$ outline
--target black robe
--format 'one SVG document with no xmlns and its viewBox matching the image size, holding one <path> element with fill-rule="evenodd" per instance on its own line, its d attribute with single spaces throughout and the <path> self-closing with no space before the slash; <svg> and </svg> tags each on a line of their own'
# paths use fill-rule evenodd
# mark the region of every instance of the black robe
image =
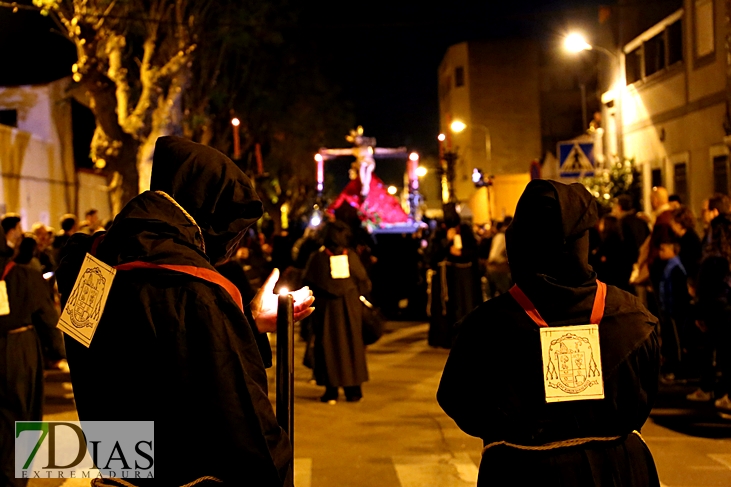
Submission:
<svg viewBox="0 0 731 487">
<path fill-rule="evenodd" d="M 26 265 L 14 265 L 5 278 L 7 289 L 10 314 L 0 317 L 0 486 L 25 486 L 28 479 L 15 479 L 15 464 L 14 443 L 15 421 L 41 421 L 44 397 L 43 357 L 38 333 L 46 333 L 55 329 L 58 319 L 58 315 L 47 289 L 47 285 L 39 271 Z M 0 275 L 11 260 L 12 250 L 7 249 L 4 232 L 0 228 Z M 29 325 L 34 326 L 23 331 L 17 331 Z"/>
<path fill-rule="evenodd" d="M 482 302 L 479 271 L 477 242 L 469 225 L 460 224 L 459 231 L 463 245 L 460 256 L 453 255 L 450 251 L 453 242 L 447 238 L 447 229 L 442 228 L 435 232 L 428 251 L 429 255 L 430 277 L 427 291 L 428 295 L 427 311 L 429 319 L 428 345 L 435 347 L 451 348 L 456 334 L 455 325 L 479 304 Z"/>
<path fill-rule="evenodd" d="M 267 375 L 250 323 L 229 294 L 219 285 L 179 272 L 153 269 L 121 270 L 116 274 L 103 315 L 89 349 L 67 337 L 67 352 L 80 420 L 153 420 L 155 424 L 155 485 L 179 486 L 204 476 L 215 476 L 229 485 L 279 486 L 292 484 L 292 453 L 289 440 L 276 421 L 267 393 Z M 202 230 L 206 253 L 197 228 L 173 203 L 155 192 L 144 192 L 125 206 L 95 250 L 98 258 L 111 265 L 135 261 L 195 266 L 216 272 L 211 263 L 231 249 L 246 227 L 261 216 L 261 207 L 246 176 L 230 160 L 218 152 L 178 138 L 165 137 L 158 140 L 153 161 L 153 188 L 161 186 L 193 215 Z M 90 251 L 99 234 L 75 236 L 69 241 L 58 273 L 59 289 L 65 300 L 68 296 L 86 252 Z"/>
<path fill-rule="evenodd" d="M 478 485 L 613 486 L 657 486 L 659 481 L 649 449 L 632 431 L 639 431 L 649 414 L 658 389 L 659 355 L 655 317 L 645 310 L 635 297 L 613 286 L 608 286 L 604 316 L 599 326 L 605 399 L 546 403 L 545 397 L 539 328 L 509 293 L 482 304 L 464 320 L 445 367 L 437 395 L 440 405 L 466 433 L 483 439 L 485 445 L 500 441 L 527 446 L 537 446 L 577 438 L 620 436 L 619 440 L 546 450 L 524 450 L 502 445 L 489 448 L 484 454 L 480 467 Z M 588 229 L 596 220 L 596 208 L 583 188 L 542 181 L 530 183 L 519 203 L 514 222 L 507 235 L 508 255 L 515 280 L 551 327 L 588 324 L 596 290 L 595 275 L 588 265 Z"/>
<path fill-rule="evenodd" d="M 324 249 L 312 254 L 305 270 L 303 283 L 312 289 L 317 304 L 311 318 L 312 331 L 314 335 L 314 374 L 318 385 L 337 387 L 358 386 L 368 380 L 368 376 L 362 327 L 362 306 L 358 296 L 370 292 L 371 283 L 357 254 L 352 250 L 348 251 L 348 261 L 350 269 L 350 278 L 342 279 L 332 279 L 330 272 L 330 257 Z"/>
</svg>

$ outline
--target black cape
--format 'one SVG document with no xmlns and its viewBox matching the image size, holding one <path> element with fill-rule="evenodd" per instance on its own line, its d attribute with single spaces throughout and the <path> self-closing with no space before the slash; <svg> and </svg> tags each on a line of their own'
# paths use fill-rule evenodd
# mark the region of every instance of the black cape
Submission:
<svg viewBox="0 0 731 487">
<path fill-rule="evenodd" d="M 485 445 L 499 440 L 529 447 L 576 438 L 621 436 L 620 440 L 606 443 L 598 442 L 573 447 L 541 451 L 529 451 L 503 446 L 487 449 L 481 462 L 478 485 L 488 485 L 613 486 L 617 485 L 640 486 L 659 485 L 654 463 L 647 447 L 632 431 L 639 430 L 647 419 L 657 393 L 659 373 L 659 352 L 655 329 L 657 321 L 635 297 L 613 286 L 608 286 L 604 317 L 599 326 L 605 394 L 604 400 L 584 400 L 549 404 L 545 402 L 540 341 L 538 327 L 510 295 L 506 294 L 484 303 L 465 318 L 444 370 L 437 396 L 440 405 L 466 433 L 483 439 Z M 506 235 L 511 271 L 516 281 L 550 326 L 564 326 L 588 323 L 596 290 L 595 275 L 588 263 L 588 230 L 596 220 L 596 205 L 583 187 L 544 181 L 532 181 L 520 199 L 514 220 Z"/>
<path fill-rule="evenodd" d="M 218 285 L 175 271 L 141 269 L 117 272 L 100 324 L 89 349 L 67 338 L 67 352 L 80 420 L 153 420 L 155 424 L 155 485 L 182 485 L 204 476 L 215 476 L 229 485 L 279 486 L 292 484 L 292 454 L 288 438 L 276 421 L 267 393 L 267 378 L 251 325 L 229 294 Z M 175 137 L 158 138 L 153 163 L 152 189 L 163 189 L 187 210 L 201 227 L 206 249 L 196 226 L 171 202 L 155 192 L 144 192 L 126 205 L 96 248 L 96 256 L 111 265 L 134 261 L 197 266 L 216 272 L 211 262 L 225 258 L 228 251 L 234 248 L 242 232 L 262 215 L 261 206 L 247 177 L 224 155 L 212 149 Z M 57 274 L 61 294 L 67 299 L 86 252 L 90 251 L 99 234 L 91 236 L 77 235 L 71 238 Z"/>
</svg>

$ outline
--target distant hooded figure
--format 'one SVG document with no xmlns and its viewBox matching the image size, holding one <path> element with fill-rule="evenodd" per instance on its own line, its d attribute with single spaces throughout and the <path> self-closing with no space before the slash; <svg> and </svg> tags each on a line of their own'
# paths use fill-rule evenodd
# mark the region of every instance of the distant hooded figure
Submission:
<svg viewBox="0 0 731 487">
<path fill-rule="evenodd" d="M 7 246 L 4 231 L 0 227 L 0 276 L 6 284 L 9 313 L 0 316 L 0 485 L 14 487 L 26 486 L 27 479 L 15 479 L 15 421 L 42 421 L 44 395 L 43 357 L 39 335 L 55 328 L 59 318 L 40 271 L 25 265 L 17 264 L 12 260 L 13 250 Z"/>
<path fill-rule="evenodd" d="M 485 442 L 477 486 L 500 485 L 591 486 L 660 486 L 652 455 L 638 433 L 648 416 L 657 393 L 659 374 L 659 352 L 655 319 L 633 296 L 617 288 L 600 284 L 588 262 L 588 231 L 597 221 L 597 203 L 580 184 L 566 185 L 546 180 L 531 180 L 518 203 L 515 218 L 506 233 L 508 257 L 515 287 L 505 294 L 482 304 L 465 318 L 445 367 L 437 395 L 439 404 L 461 429 Z M 545 366 L 539 329 L 597 324 L 604 399 L 583 399 L 564 402 L 546 402 L 553 389 L 544 384 L 544 377 L 555 378 Z M 562 375 L 563 379 L 576 381 L 567 387 L 583 383 L 587 373 Z"/>
<path fill-rule="evenodd" d="M 304 272 L 303 282 L 311 287 L 318 301 L 318 305 L 310 320 L 314 337 L 314 375 L 318 385 L 327 387 L 321 402 L 333 403 L 337 401 L 340 387 L 344 389 L 346 400 L 356 402 L 362 398 L 361 384 L 368 380 L 368 375 L 362 326 L 362 304 L 359 297 L 371 291 L 371 283 L 359 258 L 353 249 L 348 247 L 350 239 L 350 227 L 345 223 L 337 220 L 326 224 L 323 230 L 323 246 L 311 255 Z M 338 259 L 341 265 L 336 267 Z"/>
<path fill-rule="evenodd" d="M 427 311 L 429 322 L 428 345 L 435 347 L 451 348 L 457 330 L 455 325 L 482 301 L 478 260 L 478 245 L 470 225 L 462 222 L 454 203 L 448 203 L 444 205 L 444 220 L 432 236 L 427 252 L 429 268 L 427 272 Z"/>
<path fill-rule="evenodd" d="M 288 437 L 278 425 L 267 395 L 267 375 L 257 343 L 256 309 L 242 311 L 237 293 L 217 281 L 214 265 L 229 258 L 245 230 L 262 216 L 262 207 L 249 180 L 230 159 L 214 149 L 177 137 L 161 137 L 156 141 L 150 189 L 131 200 L 116 218 L 108 232 L 90 236 L 75 234 L 67 244 L 58 274 L 59 289 L 66 301 L 87 251 L 118 270 L 100 322 L 89 349 L 67 337 L 67 349 L 78 412 L 81 421 L 153 420 L 155 431 L 155 485 L 183 485 L 205 476 L 217 477 L 227 485 L 283 486 L 292 484 L 292 453 Z M 195 276 L 178 270 L 195 268 Z"/>
</svg>

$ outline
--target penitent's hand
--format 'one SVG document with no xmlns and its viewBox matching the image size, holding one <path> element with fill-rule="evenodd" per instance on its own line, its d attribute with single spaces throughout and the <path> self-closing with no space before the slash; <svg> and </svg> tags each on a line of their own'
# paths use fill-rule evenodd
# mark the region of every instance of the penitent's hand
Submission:
<svg viewBox="0 0 731 487">
<path fill-rule="evenodd" d="M 278 302 L 278 295 L 274 293 L 274 287 L 278 280 L 280 274 L 278 269 L 274 269 L 264 284 L 259 290 L 251 302 L 250 308 L 259 332 L 272 332 L 276 331 L 276 325 Z M 313 304 L 315 299 L 311 290 L 307 286 L 290 293 L 293 297 L 294 305 L 294 320 L 299 321 L 310 315 L 314 310 Z"/>
</svg>

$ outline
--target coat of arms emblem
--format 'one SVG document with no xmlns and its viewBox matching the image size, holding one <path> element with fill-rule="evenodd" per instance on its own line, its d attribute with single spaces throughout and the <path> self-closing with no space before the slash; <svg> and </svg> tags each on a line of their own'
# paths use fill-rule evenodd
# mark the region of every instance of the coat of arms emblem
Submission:
<svg viewBox="0 0 731 487">
<path fill-rule="evenodd" d="M 598 384 L 600 380 L 601 372 L 596 362 L 592 345 L 589 339 L 573 333 L 568 333 L 550 342 L 548 354 L 548 363 L 546 367 L 546 381 L 548 387 L 559 389 L 566 393 L 577 394 L 582 392 L 591 386 Z"/>
<path fill-rule="evenodd" d="M 599 347 L 599 329 L 597 325 L 581 325 L 577 326 L 550 327 L 541 329 L 541 347 L 543 351 L 543 376 L 547 402 L 566 401 L 585 399 L 600 399 L 604 397 L 604 381 L 602 376 L 601 357 Z"/>
<path fill-rule="evenodd" d="M 99 268 L 95 267 L 93 268 L 87 268 L 82 276 L 80 281 L 73 291 L 68 302 L 70 312 L 69 317 L 72 324 L 77 328 L 91 327 L 99 321 L 102 309 L 102 302 L 106 285 L 106 279 Z"/>
</svg>

